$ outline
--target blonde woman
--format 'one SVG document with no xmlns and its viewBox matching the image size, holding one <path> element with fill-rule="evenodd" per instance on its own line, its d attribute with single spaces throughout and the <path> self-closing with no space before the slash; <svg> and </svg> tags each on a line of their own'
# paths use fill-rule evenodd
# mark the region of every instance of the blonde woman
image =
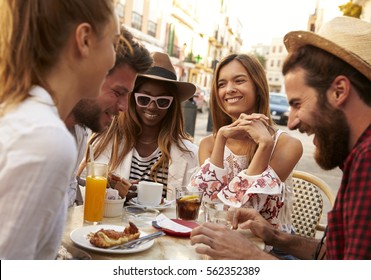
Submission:
<svg viewBox="0 0 371 280">
<path fill-rule="evenodd" d="M 113 66 L 115 56 L 114 45 L 120 33 L 111 0 L 96 1 L 80 0 L 37 0 L 23 1 L 5 0 L 0 2 L 0 175 L 0 225 L 0 259 L 55 259 L 61 239 L 67 208 L 67 185 L 77 158 L 76 145 L 72 136 L 66 128 L 63 121 L 81 98 L 95 98 L 108 71 Z"/>
<path fill-rule="evenodd" d="M 120 196 L 125 196 L 130 188 L 127 200 L 136 196 L 136 188 L 132 184 L 142 180 L 159 182 L 164 185 L 163 198 L 174 199 L 175 195 L 175 188 L 186 186 L 194 169 L 198 164 L 198 148 L 190 139 L 184 130 L 183 119 L 181 109 L 181 102 L 185 101 L 192 97 L 196 89 L 194 85 L 190 83 L 177 81 L 175 70 L 167 54 L 156 52 L 152 54 L 154 65 L 144 74 L 139 74 L 136 80 L 133 92 L 129 95 L 129 104 L 127 113 L 122 113 L 114 119 L 109 129 L 101 135 L 96 135 L 93 139 L 96 161 L 109 163 L 110 170 L 127 182 L 126 188 L 119 187 Z"/>
</svg>

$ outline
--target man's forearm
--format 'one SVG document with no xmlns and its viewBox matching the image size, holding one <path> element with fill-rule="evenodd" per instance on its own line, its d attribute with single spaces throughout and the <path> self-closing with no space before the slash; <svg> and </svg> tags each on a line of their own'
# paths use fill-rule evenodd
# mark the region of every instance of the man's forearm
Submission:
<svg viewBox="0 0 371 280">
<path fill-rule="evenodd" d="M 290 234 L 278 231 L 275 235 L 275 239 L 273 241 L 271 245 L 283 251 L 300 259 L 312 259 L 316 251 L 317 247 L 320 242 L 320 240 L 302 237 L 294 234 Z"/>
</svg>

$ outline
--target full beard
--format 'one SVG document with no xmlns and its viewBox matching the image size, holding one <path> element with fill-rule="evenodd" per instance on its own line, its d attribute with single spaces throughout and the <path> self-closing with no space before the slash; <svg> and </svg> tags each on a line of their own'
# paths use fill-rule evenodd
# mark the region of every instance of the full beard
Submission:
<svg viewBox="0 0 371 280">
<path fill-rule="evenodd" d="M 92 132 L 99 132 L 103 129 L 102 128 L 100 124 L 100 118 L 101 112 L 102 112 L 100 108 L 97 104 L 95 100 L 86 99 L 80 100 L 74 108 L 72 112 L 75 119 L 76 123 L 80 125 L 85 126 L 92 130 Z"/>
<path fill-rule="evenodd" d="M 345 116 L 343 112 L 337 109 L 328 109 L 326 110 L 321 110 L 319 114 L 315 116 L 316 122 L 316 126 L 312 128 L 315 135 L 316 135 L 317 141 L 314 157 L 318 165 L 325 170 L 330 170 L 342 164 L 345 160 L 349 152 L 350 130 Z"/>
</svg>

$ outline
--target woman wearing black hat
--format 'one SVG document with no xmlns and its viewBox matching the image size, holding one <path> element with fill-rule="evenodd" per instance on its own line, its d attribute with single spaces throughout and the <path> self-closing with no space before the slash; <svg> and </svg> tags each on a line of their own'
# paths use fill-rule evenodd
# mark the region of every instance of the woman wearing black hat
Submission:
<svg viewBox="0 0 371 280">
<path fill-rule="evenodd" d="M 99 162 L 108 162 L 110 171 L 114 172 L 124 179 L 130 182 L 127 186 L 134 182 L 143 180 L 159 182 L 164 185 L 163 197 L 170 199 L 175 199 L 175 188 L 186 186 L 194 168 L 198 166 L 198 146 L 192 143 L 189 137 L 184 131 L 183 118 L 181 110 L 181 102 L 185 101 L 193 96 L 196 88 L 192 83 L 178 82 L 174 68 L 167 54 L 156 52 L 152 53 L 154 64 L 145 74 L 138 75 L 133 92 L 129 95 L 129 102 L 128 111 L 115 118 L 108 130 L 104 133 L 93 137 L 91 142 L 94 143 L 95 156 Z M 120 187 L 119 191 L 121 196 L 126 196 L 127 188 Z M 136 196 L 135 187 L 132 187 L 128 201 L 131 197 Z"/>
</svg>

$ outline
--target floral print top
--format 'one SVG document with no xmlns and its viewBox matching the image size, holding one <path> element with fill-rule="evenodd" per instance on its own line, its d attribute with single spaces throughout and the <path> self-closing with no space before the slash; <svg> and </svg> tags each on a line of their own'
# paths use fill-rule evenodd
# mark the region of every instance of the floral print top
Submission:
<svg viewBox="0 0 371 280">
<path fill-rule="evenodd" d="M 247 207 L 257 209 L 264 218 L 276 228 L 291 232 L 291 209 L 292 203 L 291 176 L 286 180 L 287 184 L 281 181 L 276 173 L 270 166 L 261 174 L 252 176 L 246 175 L 245 171 L 249 164 L 248 157 L 234 154 L 225 146 L 224 159 L 224 168 L 220 168 L 211 163 L 208 158 L 197 173 L 192 176 L 190 184 L 191 187 L 203 190 L 204 194 L 203 200 L 209 202 L 219 200 L 227 205 L 238 208 L 241 207 Z M 275 140 L 275 146 L 280 134 L 284 131 L 278 130 L 274 136 Z M 280 211 L 285 204 L 288 204 L 281 216 Z"/>
</svg>

